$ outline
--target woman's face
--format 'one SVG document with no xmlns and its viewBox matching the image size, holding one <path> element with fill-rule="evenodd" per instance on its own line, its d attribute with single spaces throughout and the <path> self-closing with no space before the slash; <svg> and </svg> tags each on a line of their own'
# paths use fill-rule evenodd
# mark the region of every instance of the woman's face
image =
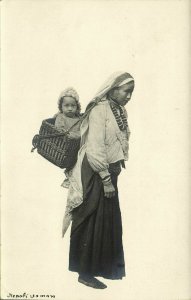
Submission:
<svg viewBox="0 0 191 300">
<path fill-rule="evenodd" d="M 76 113 L 77 109 L 77 105 L 75 100 L 74 98 L 69 96 L 65 96 L 63 100 L 62 106 L 62 110 L 65 115 L 69 117 L 74 117 Z"/>
<path fill-rule="evenodd" d="M 120 87 L 116 88 L 113 92 L 113 96 L 112 99 L 118 103 L 120 105 L 125 106 L 131 98 L 133 90 L 134 90 L 134 83 L 132 82 L 125 84 Z"/>
</svg>

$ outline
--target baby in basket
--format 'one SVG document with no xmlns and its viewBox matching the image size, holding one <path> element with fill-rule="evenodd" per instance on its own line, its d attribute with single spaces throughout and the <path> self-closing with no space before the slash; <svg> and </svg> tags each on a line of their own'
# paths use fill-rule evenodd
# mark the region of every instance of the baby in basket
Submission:
<svg viewBox="0 0 191 300">
<path fill-rule="evenodd" d="M 79 139 L 80 137 L 80 129 L 81 121 L 80 121 L 76 124 L 75 124 L 80 118 L 81 104 L 80 106 L 79 98 L 78 94 L 75 89 L 70 87 L 70 88 L 65 89 L 61 94 L 59 98 L 58 103 L 59 113 L 56 115 L 55 126 L 58 130 L 65 132 L 66 131 L 72 127 L 71 131 L 69 131 L 69 136 L 72 138 Z M 69 186 L 69 181 L 67 177 L 62 184 L 63 187 L 68 188 Z M 66 177 L 69 170 L 67 168 L 65 171 Z"/>
</svg>

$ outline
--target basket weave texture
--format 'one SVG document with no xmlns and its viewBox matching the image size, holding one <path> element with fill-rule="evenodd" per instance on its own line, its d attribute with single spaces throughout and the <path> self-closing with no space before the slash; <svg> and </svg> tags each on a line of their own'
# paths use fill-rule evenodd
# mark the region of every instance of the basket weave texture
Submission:
<svg viewBox="0 0 191 300">
<path fill-rule="evenodd" d="M 52 119 L 47 119 L 43 121 L 39 131 L 39 135 L 34 136 L 32 143 L 35 148 L 37 148 L 37 152 L 46 159 L 55 165 L 61 168 L 65 168 L 70 169 L 74 166 L 77 160 L 77 156 L 80 145 L 80 139 L 71 139 L 68 135 L 63 133 L 54 127 L 55 119 L 51 118 Z"/>
</svg>

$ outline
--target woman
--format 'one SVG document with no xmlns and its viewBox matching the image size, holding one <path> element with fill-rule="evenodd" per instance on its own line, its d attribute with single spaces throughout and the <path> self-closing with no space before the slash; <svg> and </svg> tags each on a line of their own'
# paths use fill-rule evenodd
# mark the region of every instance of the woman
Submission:
<svg viewBox="0 0 191 300">
<path fill-rule="evenodd" d="M 124 167 L 124 161 L 128 159 L 128 142 L 130 133 L 128 128 L 126 111 L 124 107 L 130 99 L 134 88 L 134 79 L 129 73 L 120 73 L 111 77 L 104 85 L 97 94 L 93 101 L 89 104 L 86 110 L 91 110 L 89 114 L 82 123 L 81 130 L 81 147 L 76 165 L 70 174 L 70 187 L 68 197 L 68 202 L 63 225 L 63 236 L 68 226 L 71 214 L 72 214 L 72 222 L 70 246 L 69 267 L 69 271 L 74 271 L 79 273 L 78 281 L 90 287 L 101 289 L 106 288 L 106 285 L 94 277 L 99 276 L 109 279 L 122 279 L 125 275 L 125 267 L 122 240 L 122 228 L 117 185 L 117 178 L 121 171 L 121 167 Z"/>
</svg>

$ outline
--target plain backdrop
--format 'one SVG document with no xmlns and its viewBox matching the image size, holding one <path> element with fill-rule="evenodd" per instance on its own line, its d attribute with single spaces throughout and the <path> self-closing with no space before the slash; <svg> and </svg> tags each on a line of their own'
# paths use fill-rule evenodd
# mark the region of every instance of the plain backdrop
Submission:
<svg viewBox="0 0 191 300">
<path fill-rule="evenodd" d="M 189 41 L 190 1 L 113 1 L 3 0 L 1 4 L 1 100 L 1 138 L 2 194 L 1 209 L 2 217 L 1 228 L 2 252 L 1 256 L 2 266 L 2 299 L 6 298 L 9 293 L 18 294 L 28 293 L 28 298 L 34 294 L 54 294 L 57 300 L 123 300 L 180 300 L 191 299 L 190 277 L 191 273 L 190 240 L 190 134 L 189 63 L 190 48 Z M 43 119 L 53 116 L 57 111 L 57 102 L 60 92 L 69 85 L 75 87 L 79 93 L 83 111 L 88 102 L 92 99 L 100 86 L 113 72 L 122 70 L 131 73 L 135 79 L 135 89 L 132 99 L 127 107 L 131 132 L 129 160 L 119 179 L 120 200 L 123 223 L 123 237 L 127 276 L 122 280 L 117 281 L 103 280 L 109 287 L 102 291 L 86 287 L 77 283 L 77 274 L 68 271 L 68 262 L 70 229 L 63 240 L 61 236 L 62 221 L 66 203 L 67 191 L 60 186 L 64 178 L 63 171 L 35 153 L 30 153 L 32 138 L 38 131 Z"/>
</svg>

